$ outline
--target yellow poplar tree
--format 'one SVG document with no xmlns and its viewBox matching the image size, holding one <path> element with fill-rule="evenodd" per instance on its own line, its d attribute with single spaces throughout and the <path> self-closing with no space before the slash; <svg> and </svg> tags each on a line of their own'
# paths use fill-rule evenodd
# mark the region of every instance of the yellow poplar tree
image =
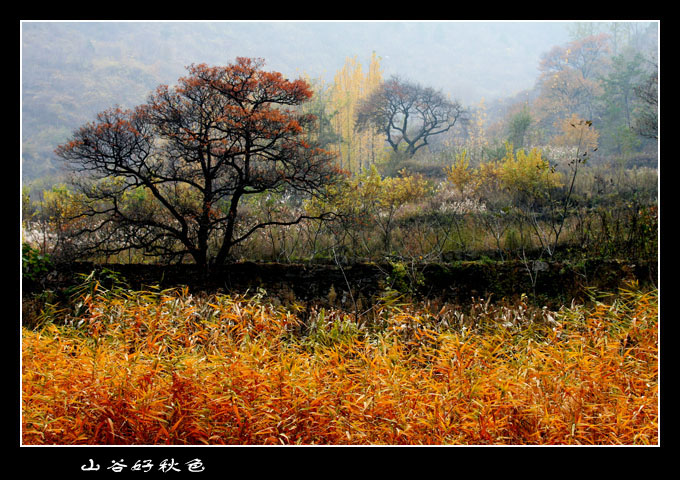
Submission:
<svg viewBox="0 0 680 480">
<path fill-rule="evenodd" d="M 361 132 L 355 131 L 355 111 L 360 101 L 371 93 L 382 82 L 382 72 L 380 67 L 379 58 L 374 51 L 367 74 L 363 73 L 362 66 L 357 57 L 347 58 L 344 66 L 335 76 L 330 96 L 331 108 L 336 113 L 333 117 L 333 125 L 336 132 L 342 139 L 338 145 L 339 160 L 342 168 L 356 174 L 379 160 L 383 147 L 377 133 L 371 131 Z"/>
<path fill-rule="evenodd" d="M 487 117 L 487 110 L 485 100 L 482 99 L 472 117 L 469 127 L 469 142 L 470 150 L 476 158 L 481 158 L 481 154 L 484 148 L 488 143 L 486 139 L 485 128 Z"/>
</svg>

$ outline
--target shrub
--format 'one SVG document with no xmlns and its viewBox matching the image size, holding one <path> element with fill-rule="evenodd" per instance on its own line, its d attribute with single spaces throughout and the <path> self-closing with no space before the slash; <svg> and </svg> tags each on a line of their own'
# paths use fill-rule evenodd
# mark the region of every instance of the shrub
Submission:
<svg viewBox="0 0 680 480">
<path fill-rule="evenodd" d="M 22 278 L 33 282 L 41 282 L 49 271 L 52 269 L 52 261 L 50 255 L 42 253 L 36 248 L 25 242 L 22 245 Z"/>
</svg>

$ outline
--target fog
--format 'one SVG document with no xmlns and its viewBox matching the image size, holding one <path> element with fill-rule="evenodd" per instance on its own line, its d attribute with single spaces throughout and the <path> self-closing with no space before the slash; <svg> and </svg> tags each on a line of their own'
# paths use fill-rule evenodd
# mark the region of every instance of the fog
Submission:
<svg viewBox="0 0 680 480">
<path fill-rule="evenodd" d="M 331 83 L 348 58 L 354 58 L 367 69 L 373 52 L 379 57 L 384 79 L 396 74 L 407 80 L 438 89 L 467 106 L 513 96 L 535 86 L 541 56 L 555 46 L 568 43 L 578 25 L 572 22 L 534 21 L 226 21 L 219 22 L 113 21 L 72 22 L 64 21 L 23 21 L 21 25 L 21 114 L 24 178 L 37 176 L 53 162 L 53 149 L 68 138 L 74 129 L 93 119 L 97 112 L 113 106 L 132 107 L 142 103 L 159 84 L 174 84 L 192 62 L 226 66 L 240 56 L 264 58 L 267 69 L 279 71 L 291 78 L 305 76 Z"/>
<path fill-rule="evenodd" d="M 553 46 L 569 40 L 569 23 L 528 21 L 524 22 L 388 21 L 271 21 L 263 22 L 242 21 L 238 22 L 27 22 L 23 24 L 23 52 L 25 80 L 30 81 L 33 68 L 48 63 L 62 71 L 72 66 L 73 55 L 79 55 L 84 60 L 128 63 L 134 60 L 162 64 L 160 81 L 171 84 L 189 63 L 226 64 L 239 55 L 265 58 L 269 67 L 292 76 L 301 73 L 330 80 L 347 58 L 356 56 L 359 61 L 368 62 L 373 51 L 380 56 L 385 76 L 396 74 L 438 88 L 466 103 L 506 96 L 531 87 L 535 79 L 540 55 Z"/>
</svg>

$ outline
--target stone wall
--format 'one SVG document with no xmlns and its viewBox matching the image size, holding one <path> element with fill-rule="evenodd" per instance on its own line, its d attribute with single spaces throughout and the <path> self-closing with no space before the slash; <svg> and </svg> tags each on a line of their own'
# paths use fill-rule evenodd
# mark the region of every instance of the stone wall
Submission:
<svg viewBox="0 0 680 480">
<path fill-rule="evenodd" d="M 585 294 L 585 287 L 593 287 L 602 291 L 615 291 L 627 281 L 636 280 L 642 285 L 657 284 L 657 263 L 636 263 L 612 260 L 591 260 L 578 264 L 535 262 L 531 264 L 520 262 L 458 262 L 414 266 L 402 265 L 398 269 L 392 264 L 361 263 L 342 266 L 243 262 L 213 268 L 207 275 L 195 265 L 142 265 L 78 263 L 60 266 L 40 285 L 24 285 L 24 292 L 30 292 L 45 288 L 61 288 L 76 284 L 83 279 L 78 274 L 100 273 L 105 269 L 115 271 L 132 289 L 143 289 L 153 285 L 162 288 L 186 286 L 193 292 L 255 293 L 259 289 L 264 289 L 268 294 L 283 299 L 306 301 L 334 298 L 340 303 L 348 306 L 352 298 L 372 299 L 388 287 L 426 297 L 435 297 L 462 303 L 473 297 L 493 297 L 497 299 L 524 294 L 529 296 L 567 301 Z"/>
</svg>

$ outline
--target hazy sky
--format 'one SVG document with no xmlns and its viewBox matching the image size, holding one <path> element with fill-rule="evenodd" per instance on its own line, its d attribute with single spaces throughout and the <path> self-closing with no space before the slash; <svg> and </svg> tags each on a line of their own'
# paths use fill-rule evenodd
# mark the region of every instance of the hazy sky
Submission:
<svg viewBox="0 0 680 480">
<path fill-rule="evenodd" d="M 343 64 L 346 57 L 356 56 L 366 66 L 373 50 L 380 56 L 385 76 L 395 74 L 442 89 L 464 101 L 477 102 L 483 97 L 514 94 L 518 90 L 531 88 L 537 75 L 540 56 L 551 48 L 569 41 L 568 23 L 558 22 L 462 22 L 446 21 L 386 22 L 302 22 L 290 24 L 252 24 L 252 35 L 272 36 L 273 40 L 266 45 L 252 44 L 247 48 L 253 53 L 261 52 L 274 63 L 279 58 L 289 59 L 294 55 L 301 55 L 300 64 L 317 74 L 334 74 Z"/>
<path fill-rule="evenodd" d="M 441 89 L 465 102 L 478 102 L 481 98 L 508 95 L 533 86 L 540 56 L 551 48 L 569 41 L 568 24 L 562 22 L 514 21 L 478 22 L 474 21 L 303 21 L 171 22 L 105 22 L 45 22 L 24 24 L 24 36 L 40 32 L 41 40 L 30 44 L 27 48 L 52 49 L 51 58 L 68 53 L 68 48 L 79 48 L 79 43 L 91 42 L 99 49 L 98 54 L 115 61 L 116 52 L 105 49 L 107 42 L 128 42 L 126 50 L 118 53 L 127 57 L 154 45 L 154 56 L 144 55 L 146 61 L 160 59 L 170 75 L 182 75 L 184 66 L 193 63 L 225 64 L 240 56 L 263 57 L 270 68 L 292 75 L 304 73 L 331 81 L 334 74 L 344 65 L 346 57 L 356 57 L 367 68 L 372 52 L 380 55 L 385 77 L 394 74 Z M 163 80 L 169 84 L 176 80 L 175 76 Z M 27 51 L 26 61 L 32 61 L 31 51 Z M 63 42 L 65 35 L 74 42 Z M 50 46 L 50 33 L 55 45 Z"/>
<path fill-rule="evenodd" d="M 540 57 L 556 46 L 565 46 L 572 38 L 576 22 L 532 21 L 198 21 L 29 21 L 21 22 L 23 156 L 41 162 L 52 155 L 54 147 L 65 140 L 73 129 L 94 118 L 96 113 L 115 105 L 130 108 L 145 102 L 148 95 L 160 84 L 172 84 L 187 73 L 185 67 L 193 63 L 224 65 L 234 62 L 237 57 L 260 57 L 266 59 L 265 69 L 279 71 L 290 78 L 308 76 L 314 79 L 322 78 L 329 85 L 348 58 L 356 57 L 366 72 L 373 52 L 380 57 L 384 78 L 394 75 L 440 90 L 467 107 L 476 107 L 482 99 L 488 102 L 513 96 L 536 85 Z"/>
</svg>

